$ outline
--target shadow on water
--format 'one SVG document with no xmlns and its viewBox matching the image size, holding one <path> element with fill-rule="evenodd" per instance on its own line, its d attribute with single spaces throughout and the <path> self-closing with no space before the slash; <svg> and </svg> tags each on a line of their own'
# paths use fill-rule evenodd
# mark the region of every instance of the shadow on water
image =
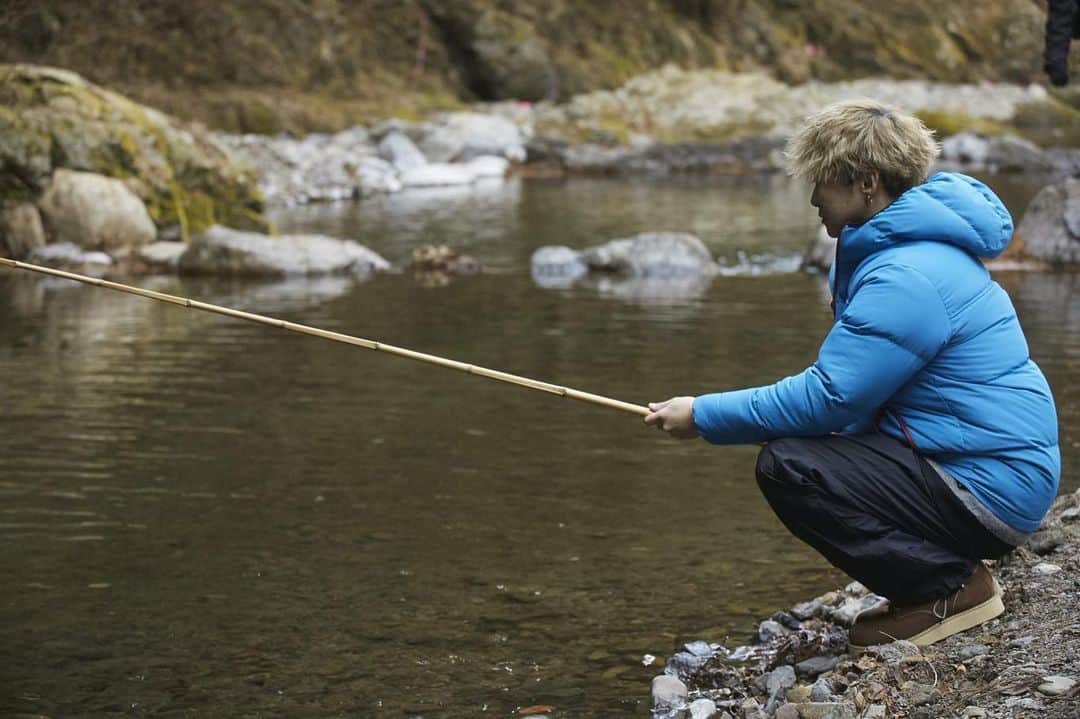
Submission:
<svg viewBox="0 0 1080 719">
<path fill-rule="evenodd" d="M 757 618 L 835 585 L 843 579 L 787 534 L 758 497 L 752 478 L 755 447 L 718 448 L 663 439 L 635 417 L 362 350 L 104 291 L 4 275 L 0 280 L 0 371 L 5 377 L 0 435 L 0 574 L 4 577 L 0 642 L 0 711 L 57 715 L 424 716 L 507 715 L 519 705 L 553 704 L 559 716 L 648 716 L 646 655 L 666 656 L 688 639 L 745 642 Z M 550 291 L 533 285 L 526 266 L 533 248 L 554 242 L 580 246 L 659 227 L 697 232 L 720 256 L 795 254 L 815 231 L 802 189 L 772 179 L 759 185 L 724 181 L 515 183 L 499 193 L 397 207 L 395 199 L 302 210 L 276 220 L 283 227 L 356 237 L 399 263 L 417 243 L 446 242 L 502 270 L 427 288 L 406 275 L 261 284 L 167 278 L 139 280 L 147 286 L 467 361 L 635 402 L 767 382 L 805 367 L 829 325 L 820 280 L 798 274 L 721 277 L 683 297 L 606 290 L 593 282 Z M 1079 406 L 1071 394 L 1077 333 L 1071 275 L 1027 274 L 1004 277 L 1028 329 L 1033 351 L 1057 389 L 1065 428 Z M 1066 467 L 1080 441 L 1065 431 Z"/>
</svg>

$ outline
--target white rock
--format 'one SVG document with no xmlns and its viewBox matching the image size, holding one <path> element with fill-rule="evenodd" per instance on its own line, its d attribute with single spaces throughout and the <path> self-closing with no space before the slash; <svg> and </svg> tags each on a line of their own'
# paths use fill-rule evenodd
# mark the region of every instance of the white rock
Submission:
<svg viewBox="0 0 1080 719">
<path fill-rule="evenodd" d="M 73 243 L 64 242 L 48 244 L 33 251 L 29 257 L 29 261 L 55 268 L 73 270 L 86 270 L 92 273 L 99 271 L 113 264 L 112 257 L 102 252 L 87 252 Z"/>
<path fill-rule="evenodd" d="M 165 269 L 176 269 L 180 257 L 188 247 L 184 243 L 159 241 L 141 247 L 136 250 L 136 257 L 150 265 L 161 267 Z"/>
<path fill-rule="evenodd" d="M 400 173 L 423 167 L 429 163 L 424 155 L 408 137 L 399 132 L 391 132 L 380 141 L 378 148 L 380 155 L 392 164 Z"/>
<path fill-rule="evenodd" d="M 714 715 L 717 710 L 717 706 L 714 701 L 706 698 L 701 698 L 690 703 L 689 708 L 691 719 L 708 719 Z"/>
<path fill-rule="evenodd" d="M 667 710 L 683 706 L 688 694 L 688 689 L 684 683 L 676 677 L 666 674 L 656 675 L 652 681 L 651 692 L 655 708 Z"/>
<path fill-rule="evenodd" d="M 509 161 L 502 157 L 487 155 L 474 158 L 464 164 L 476 178 L 500 178 L 504 177 L 509 167 Z"/>
<path fill-rule="evenodd" d="M 92 173 L 60 169 L 54 173 L 38 204 L 53 241 L 68 242 L 87 249 L 108 249 L 137 246 L 151 242 L 156 236 L 156 228 L 143 202 L 121 181 Z"/>
<path fill-rule="evenodd" d="M 319 235 L 294 235 L 272 236 L 251 232 L 243 232 L 219 226 L 214 226 L 194 238 L 179 260 L 179 267 L 182 272 L 232 275 L 271 276 L 341 274 L 363 274 L 389 269 L 389 263 L 382 257 L 356 242 Z"/>
<path fill-rule="evenodd" d="M 1038 692 L 1051 696 L 1059 696 L 1068 693 L 1076 685 L 1077 681 L 1070 677 L 1058 675 L 1043 676 L 1043 683 L 1038 686 Z"/>
<path fill-rule="evenodd" d="M 453 160 L 467 161 L 482 155 L 500 156 L 514 162 L 523 162 L 526 154 L 524 146 L 525 137 L 517 125 L 507 117 L 469 112 L 437 114 L 427 125 L 427 133 L 418 143 L 426 156 L 437 163 Z"/>
<path fill-rule="evenodd" d="M 402 171 L 399 178 L 404 188 L 427 187 L 465 185 L 473 183 L 477 178 L 468 165 L 441 163 L 431 163 L 426 165 Z"/>
<path fill-rule="evenodd" d="M 1054 574 L 1061 571 L 1061 567 L 1052 563 L 1044 562 L 1040 562 L 1033 566 L 1032 569 L 1035 573 L 1046 576 Z"/>
</svg>

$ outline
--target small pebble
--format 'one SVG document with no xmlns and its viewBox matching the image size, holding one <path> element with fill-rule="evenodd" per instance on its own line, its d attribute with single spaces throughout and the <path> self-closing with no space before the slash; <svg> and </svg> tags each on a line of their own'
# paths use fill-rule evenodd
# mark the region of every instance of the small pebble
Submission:
<svg viewBox="0 0 1080 719">
<path fill-rule="evenodd" d="M 1040 710 L 1043 708 L 1043 704 L 1036 699 L 1028 697 L 1011 697 L 1006 699 L 1005 703 L 1008 708 L 1016 708 L 1032 710 Z"/>
<path fill-rule="evenodd" d="M 1035 573 L 1046 576 L 1054 574 L 1061 571 L 1061 567 L 1052 563 L 1044 562 L 1040 562 L 1032 567 Z"/>
<path fill-rule="evenodd" d="M 962 716 L 966 719 L 981 719 L 987 716 L 987 711 L 977 706 L 970 705 L 965 708 Z"/>
<path fill-rule="evenodd" d="M 1038 692 L 1051 696 L 1059 696 L 1068 693 L 1072 688 L 1076 686 L 1076 680 L 1070 677 L 1058 675 L 1052 675 L 1043 677 L 1043 683 L 1038 686 Z"/>
</svg>

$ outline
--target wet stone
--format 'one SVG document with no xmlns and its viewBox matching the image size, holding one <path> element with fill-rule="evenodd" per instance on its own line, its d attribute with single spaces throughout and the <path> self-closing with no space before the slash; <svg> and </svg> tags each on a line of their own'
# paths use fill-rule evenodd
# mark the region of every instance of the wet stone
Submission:
<svg viewBox="0 0 1080 719">
<path fill-rule="evenodd" d="M 796 682 L 796 673 L 794 668 L 789 665 L 783 665 L 773 670 L 768 676 L 766 683 L 766 688 L 770 697 L 786 691 L 794 686 Z"/>
<path fill-rule="evenodd" d="M 789 633 L 789 630 L 779 623 L 773 620 L 765 620 L 759 626 L 757 632 L 757 643 L 766 644 Z"/>
<path fill-rule="evenodd" d="M 691 719 L 709 719 L 716 714 L 717 708 L 715 702 L 710 699 L 702 698 L 691 702 L 689 706 L 690 715 Z"/>
<path fill-rule="evenodd" d="M 810 699 L 815 702 L 825 702 L 830 700 L 834 692 L 832 684 L 827 680 L 823 678 L 819 678 L 812 686 L 810 692 Z"/>
<path fill-rule="evenodd" d="M 684 706 L 688 691 L 686 685 L 676 677 L 665 674 L 654 677 L 651 690 L 654 707 L 661 710 L 668 710 Z"/>
<path fill-rule="evenodd" d="M 837 665 L 839 658 L 834 656 L 816 656 L 797 663 L 795 669 L 799 676 L 806 677 L 815 677 L 818 675 L 831 670 Z"/>
<path fill-rule="evenodd" d="M 791 610 L 791 614 L 798 619 L 804 621 L 818 616 L 822 614 L 824 610 L 824 605 L 820 600 L 816 599 L 808 602 L 802 602 L 795 605 Z"/>
<path fill-rule="evenodd" d="M 781 611 L 776 611 L 770 618 L 788 629 L 797 630 L 801 628 L 801 621 L 791 614 Z"/>
</svg>

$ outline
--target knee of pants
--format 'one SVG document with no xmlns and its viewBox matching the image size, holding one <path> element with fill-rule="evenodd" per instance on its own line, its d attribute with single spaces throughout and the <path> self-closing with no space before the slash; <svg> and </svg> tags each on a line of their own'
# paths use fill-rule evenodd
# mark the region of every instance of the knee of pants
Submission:
<svg viewBox="0 0 1080 719">
<path fill-rule="evenodd" d="M 765 492 L 779 485 L 790 484 L 790 474 L 785 467 L 785 460 L 791 456 L 790 447 L 798 440 L 782 438 L 768 442 L 759 453 L 757 460 L 755 474 L 760 489 Z"/>
</svg>

